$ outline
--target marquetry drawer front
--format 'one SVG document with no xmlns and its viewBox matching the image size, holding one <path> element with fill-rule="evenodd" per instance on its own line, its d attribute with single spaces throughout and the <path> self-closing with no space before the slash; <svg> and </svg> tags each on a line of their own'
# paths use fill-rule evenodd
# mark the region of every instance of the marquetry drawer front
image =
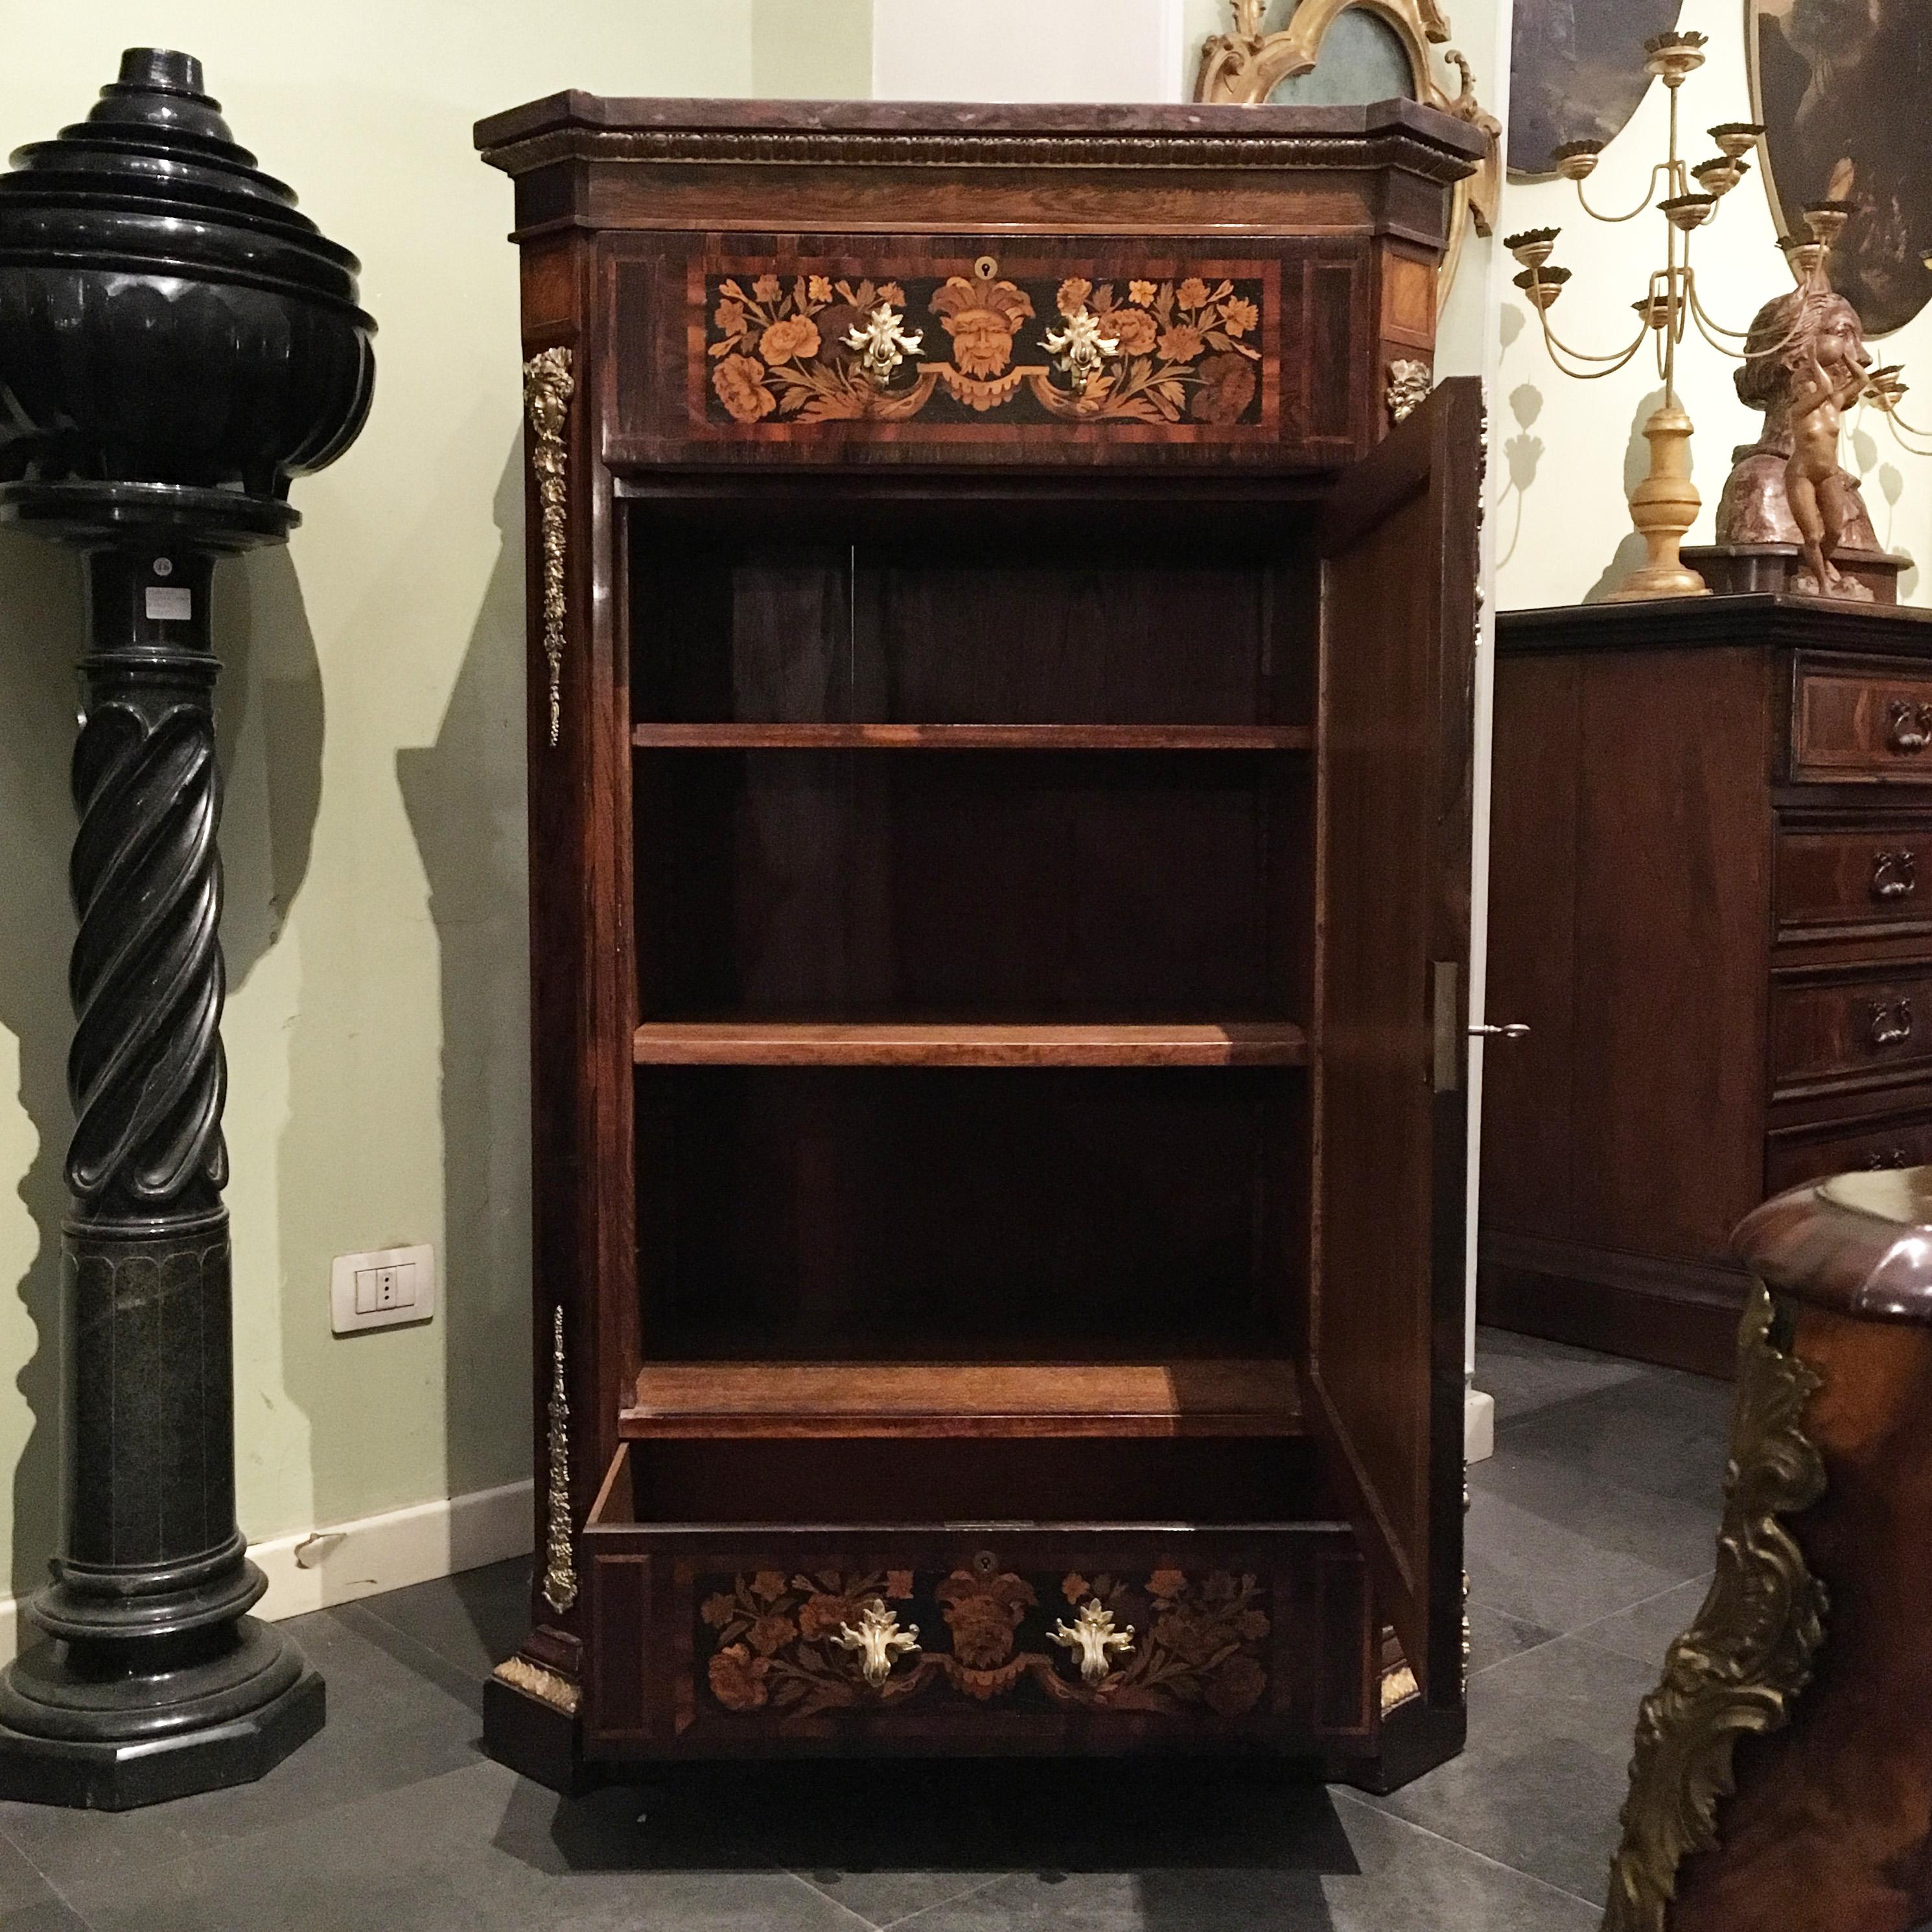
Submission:
<svg viewBox="0 0 1932 1932">
<path fill-rule="evenodd" d="M 1932 824 L 1880 824 L 1868 826 L 1822 828 L 1784 826 L 1778 835 L 1775 903 L 1780 935 L 1786 938 L 1925 926 L 1932 922 Z"/>
<path fill-rule="evenodd" d="M 1371 258 L 1365 245 L 1346 240 L 1230 247 L 1224 240 L 860 236 L 808 237 L 774 250 L 768 238 L 690 237 L 691 250 L 621 257 L 614 266 L 618 338 L 652 350 L 618 358 L 615 460 L 821 464 L 867 461 L 1106 462 L 1343 460 L 1372 439 L 1368 360 L 1351 349 L 1370 340 Z"/>
<path fill-rule="evenodd" d="M 1923 1074 L 1932 1063 L 1932 971 L 1877 979 L 1866 976 L 1779 984 L 1774 987 L 1770 1012 L 1773 1087 L 1781 1095 L 1839 1084 L 1849 1085 Z"/>
<path fill-rule="evenodd" d="M 1792 778 L 1800 782 L 1932 784 L 1932 673 L 1814 668 L 1800 664 L 1792 714 Z"/>
<path fill-rule="evenodd" d="M 1899 1112 L 1854 1124 L 1838 1123 L 1828 1126 L 1774 1132 L 1768 1137 L 1766 1176 L 1766 1196 L 1838 1173 L 1909 1167 L 1932 1162 L 1932 1093 L 1919 1092 L 1920 1111 Z"/>
<path fill-rule="evenodd" d="M 597 1531 L 586 1537 L 596 1641 L 587 1708 L 592 1746 L 610 1754 L 693 1754 L 836 1748 L 859 1742 L 911 1751 L 963 1747 L 989 1752 L 1119 1752 L 1140 1747 L 1213 1750 L 1247 1742 L 1358 1752 L 1371 1746 L 1379 1713 L 1366 1574 L 1350 1531 L 1326 1525 L 1243 1531 Z"/>
</svg>

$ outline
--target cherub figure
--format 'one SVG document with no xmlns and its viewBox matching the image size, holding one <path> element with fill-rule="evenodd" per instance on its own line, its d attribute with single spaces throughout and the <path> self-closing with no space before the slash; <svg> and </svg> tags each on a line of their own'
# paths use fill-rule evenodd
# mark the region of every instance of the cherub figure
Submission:
<svg viewBox="0 0 1932 1932">
<path fill-rule="evenodd" d="M 1808 356 L 1798 369 L 1788 412 L 1793 446 L 1786 469 L 1786 494 L 1810 570 L 1810 583 L 1802 575 L 1793 579 L 1794 589 L 1820 595 L 1855 595 L 1864 587 L 1841 575 L 1832 560 L 1850 520 L 1857 485 L 1838 462 L 1844 410 L 1855 403 L 1864 389 L 1869 358 L 1864 351 L 1862 328 L 1849 304 L 1836 296 L 1828 298 L 1833 308 L 1809 330 Z"/>
<path fill-rule="evenodd" d="M 1863 393 L 1870 365 L 1860 319 L 1847 300 L 1827 289 L 1798 288 L 1764 306 L 1754 320 L 1735 383 L 1742 400 L 1766 412 L 1759 443 L 1739 449 L 1718 513 L 1718 536 L 1720 544 L 1793 544 L 1802 550 L 1807 568 L 1792 578 L 1792 588 L 1803 593 L 1868 600 L 1871 592 L 1855 578 L 1839 572 L 1834 559 L 1840 550 L 1875 551 L 1879 548 L 1857 482 L 1838 461 L 1844 412 Z"/>
</svg>

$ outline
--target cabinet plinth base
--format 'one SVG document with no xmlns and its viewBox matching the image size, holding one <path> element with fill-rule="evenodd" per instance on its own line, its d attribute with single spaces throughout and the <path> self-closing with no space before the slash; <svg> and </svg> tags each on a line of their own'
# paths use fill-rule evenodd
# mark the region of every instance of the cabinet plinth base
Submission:
<svg viewBox="0 0 1932 1932">
<path fill-rule="evenodd" d="M 580 1715 L 508 1681 L 500 1671 L 484 1681 L 483 1701 L 483 1746 L 490 1757 L 528 1779 L 567 1798 L 582 1796 L 606 1781 L 602 1767 L 584 1759 Z"/>
</svg>

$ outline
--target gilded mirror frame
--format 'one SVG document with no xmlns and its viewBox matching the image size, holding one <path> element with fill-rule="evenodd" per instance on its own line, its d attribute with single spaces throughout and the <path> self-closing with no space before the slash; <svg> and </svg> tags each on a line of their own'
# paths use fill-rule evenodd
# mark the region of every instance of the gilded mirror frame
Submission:
<svg viewBox="0 0 1932 1932">
<path fill-rule="evenodd" d="M 1467 223 L 1473 218 L 1479 235 L 1490 235 L 1498 213 L 1503 176 L 1502 124 L 1477 100 L 1473 71 L 1466 57 L 1450 48 L 1443 58 L 1461 74 L 1460 89 L 1453 96 L 1436 80 L 1430 48 L 1446 43 L 1451 29 L 1438 0 L 1300 0 L 1286 27 L 1271 34 L 1262 31 L 1267 0 L 1232 0 L 1232 31 L 1208 37 L 1204 44 L 1195 91 L 1197 104 L 1264 105 L 1281 82 L 1315 69 L 1325 36 L 1338 17 L 1353 8 L 1374 15 L 1394 32 L 1409 66 L 1414 98 L 1469 123 L 1486 136 L 1486 153 L 1474 174 L 1458 183 L 1454 190 L 1449 242 L 1440 270 L 1440 290 L 1445 296 L 1460 262 Z"/>
</svg>

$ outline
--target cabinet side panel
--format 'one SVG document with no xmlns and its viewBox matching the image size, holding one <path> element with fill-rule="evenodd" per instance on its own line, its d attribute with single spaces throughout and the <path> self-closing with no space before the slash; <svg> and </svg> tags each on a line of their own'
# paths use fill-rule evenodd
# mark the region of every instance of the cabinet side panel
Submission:
<svg viewBox="0 0 1932 1932">
<path fill-rule="evenodd" d="M 1496 1043 L 1484 1056 L 1481 1210 L 1484 1227 L 1561 1236 L 1570 1232 L 1574 1210 L 1570 1117 L 1574 1090 L 1579 730 L 1583 666 L 1576 656 L 1502 656 L 1496 668 L 1486 1012 L 1495 1023 L 1527 1023 L 1528 1038 Z"/>
<path fill-rule="evenodd" d="M 1696 1259 L 1727 1258 L 1730 1230 L 1762 1198 L 1771 820 L 1767 779 L 1772 728 L 1771 654 L 1742 649 L 1691 652 L 1637 652 L 1594 656 L 1584 668 L 1579 745 L 1574 1081 L 1572 1106 L 1574 1238 L 1587 1244 Z"/>
</svg>

